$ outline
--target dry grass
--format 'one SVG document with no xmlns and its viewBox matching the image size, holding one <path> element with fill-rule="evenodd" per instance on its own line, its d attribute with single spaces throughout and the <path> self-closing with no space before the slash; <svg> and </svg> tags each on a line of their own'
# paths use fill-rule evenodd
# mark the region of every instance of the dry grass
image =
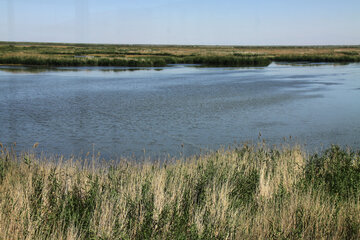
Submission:
<svg viewBox="0 0 360 240">
<path fill-rule="evenodd" d="M 360 239 L 360 226 L 359 185 L 356 181 L 360 179 L 359 154 L 335 147 L 318 156 L 309 156 L 298 147 L 278 149 L 270 149 L 265 146 L 244 146 L 238 149 L 226 150 L 222 149 L 214 153 L 202 156 L 196 156 L 186 159 L 174 159 L 164 164 L 147 162 L 138 164 L 125 160 L 115 164 L 108 162 L 95 168 L 91 160 L 57 159 L 42 159 L 28 153 L 23 153 L 19 156 L 3 148 L 0 159 L 0 239 Z M 352 176 L 353 185 L 341 185 L 349 195 L 328 187 L 327 183 L 338 176 L 328 174 L 325 182 L 321 182 L 322 174 L 334 170 L 331 165 L 345 162 L 350 159 L 346 169 L 339 167 L 344 174 Z M 323 166 L 320 170 L 312 171 L 313 167 Z"/>
</svg>

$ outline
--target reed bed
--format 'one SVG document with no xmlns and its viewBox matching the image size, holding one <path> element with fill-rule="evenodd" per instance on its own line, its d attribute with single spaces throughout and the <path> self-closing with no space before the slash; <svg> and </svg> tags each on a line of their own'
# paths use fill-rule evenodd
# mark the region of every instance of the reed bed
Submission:
<svg viewBox="0 0 360 240">
<path fill-rule="evenodd" d="M 310 155 L 299 147 L 270 148 L 262 144 L 255 146 L 246 145 L 231 149 L 222 149 L 205 155 L 174 159 L 163 162 L 146 161 L 139 163 L 126 159 L 116 162 L 101 162 L 95 155 L 89 159 L 66 159 L 62 157 L 51 158 L 39 157 L 26 151 L 18 155 L 2 146 L 0 160 L 0 239 L 360 239 L 360 152 L 333 146 L 321 153 Z"/>
<path fill-rule="evenodd" d="M 227 67 L 243 67 L 257 66 L 259 67 L 268 65 L 272 62 L 268 59 L 260 57 L 244 57 L 222 56 L 217 56 L 183 57 L 163 57 L 119 58 L 107 58 L 71 57 L 72 58 L 66 57 L 48 57 L 26 56 L 11 56 L 9 57 L 0 57 L 0 64 L 39 66 L 115 66 L 138 67 L 163 67 L 169 64 L 199 64 L 205 66 L 213 66 L 218 67 L 222 66 Z"/>
<path fill-rule="evenodd" d="M 317 62 L 336 63 L 351 63 L 360 62 L 360 55 L 354 54 L 350 52 L 349 53 L 341 55 L 286 55 L 278 56 L 271 58 L 271 59 L 275 61 L 286 62 L 312 62 L 319 63 Z"/>
<path fill-rule="evenodd" d="M 69 66 L 115 66 L 138 67 L 161 67 L 166 66 L 166 62 L 162 59 L 151 58 L 143 59 L 130 59 L 122 58 L 124 59 L 108 58 L 92 58 L 84 57 L 78 58 L 74 57 L 68 58 L 43 57 L 31 56 L 25 56 L 21 57 L 17 56 L 13 56 L 9 57 L 0 57 L 0 64 L 22 65 L 35 66 L 53 66 L 58 67 Z"/>
<path fill-rule="evenodd" d="M 272 61 L 293 62 L 320 62 L 345 63 L 360 62 L 360 46 L 281 46 L 277 47 L 273 46 L 264 47 L 228 46 L 178 46 L 156 45 L 116 45 L 94 44 L 72 44 L 50 43 L 32 43 L 0 42 L 0 64 L 8 64 L 46 66 L 115 66 L 138 67 L 162 67 L 171 64 L 199 64 L 204 66 L 219 67 L 263 67 L 269 65 Z"/>
</svg>

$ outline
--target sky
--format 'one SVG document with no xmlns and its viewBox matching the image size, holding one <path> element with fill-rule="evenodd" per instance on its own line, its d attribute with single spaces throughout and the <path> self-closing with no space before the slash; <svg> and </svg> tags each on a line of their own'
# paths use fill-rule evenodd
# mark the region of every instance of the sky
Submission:
<svg viewBox="0 0 360 240">
<path fill-rule="evenodd" d="M 360 45 L 360 0 L 212 0 L 71 0 L 0 0 L 0 41 L 62 42 L 81 43 L 149 44 L 215 45 Z"/>
</svg>

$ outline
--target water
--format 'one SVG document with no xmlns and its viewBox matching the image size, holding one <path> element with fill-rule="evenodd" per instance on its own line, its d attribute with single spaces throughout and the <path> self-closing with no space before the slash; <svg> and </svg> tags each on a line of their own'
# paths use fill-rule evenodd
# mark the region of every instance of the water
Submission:
<svg viewBox="0 0 360 240">
<path fill-rule="evenodd" d="M 289 65 L 272 64 L 264 68 L 198 68 L 191 66 L 174 66 L 161 69 L 144 69 L 108 68 L 78 68 L 32 69 L 21 67 L 0 67 L 0 142 L 7 144 L 17 142 L 17 149 L 30 149 L 35 142 L 39 142 L 38 151 L 44 151 L 51 154 L 84 154 L 88 152 L 99 151 L 104 158 L 127 156 L 141 157 L 145 155 L 157 157 L 198 154 L 203 151 L 244 142 L 257 142 L 259 134 L 270 144 L 281 144 L 284 137 L 292 136 L 292 142 L 303 144 L 310 150 L 317 150 L 332 143 L 360 148 L 360 64 L 334 66 L 325 64 L 293 66 Z"/>
</svg>

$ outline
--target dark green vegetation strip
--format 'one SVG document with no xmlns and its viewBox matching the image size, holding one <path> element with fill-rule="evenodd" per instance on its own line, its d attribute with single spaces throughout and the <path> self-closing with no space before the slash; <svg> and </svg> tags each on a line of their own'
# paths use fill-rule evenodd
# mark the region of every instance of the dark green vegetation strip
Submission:
<svg viewBox="0 0 360 240">
<path fill-rule="evenodd" d="M 253 66 L 268 66 L 271 62 L 269 59 L 257 57 L 248 57 L 246 58 L 221 56 L 217 57 L 169 57 L 165 58 L 161 57 L 155 58 L 156 57 L 136 58 L 125 58 L 121 59 L 117 58 L 102 58 L 104 57 L 94 58 L 80 57 L 64 58 L 24 57 L 12 56 L 10 57 L 0 57 L 0 64 L 13 64 L 18 65 L 41 66 L 115 66 L 138 67 L 163 67 L 169 64 L 200 64 L 206 66 L 242 67 Z"/>
<path fill-rule="evenodd" d="M 40 57 L 26 57 L 13 56 L 9 57 L 0 57 L 0 64 L 10 64 L 36 66 L 115 66 L 138 67 L 157 67 L 166 66 L 166 62 L 162 59 L 153 59 L 149 58 L 145 59 L 121 59 L 99 58 L 78 58 L 74 57 L 68 58 L 62 58 Z"/>
<path fill-rule="evenodd" d="M 310 62 L 316 63 L 320 62 L 335 63 L 351 63 L 360 62 L 360 57 L 357 53 L 353 53 L 349 52 L 347 54 L 339 55 L 338 56 L 332 55 L 319 56 L 317 55 L 287 55 L 274 57 L 270 58 L 275 61 L 288 62 Z"/>
<path fill-rule="evenodd" d="M 123 161 L 119 163 L 107 163 L 96 168 L 89 166 L 82 161 L 71 160 L 56 164 L 48 159 L 38 159 L 30 153 L 23 153 L 20 157 L 2 147 L 0 158 L 0 239 L 360 239 L 360 152 L 333 146 L 321 153 L 309 156 L 298 148 L 269 149 L 265 146 L 244 146 L 231 150 L 220 150 L 212 154 L 162 164 L 152 163 L 135 164 L 129 161 Z"/>
</svg>

